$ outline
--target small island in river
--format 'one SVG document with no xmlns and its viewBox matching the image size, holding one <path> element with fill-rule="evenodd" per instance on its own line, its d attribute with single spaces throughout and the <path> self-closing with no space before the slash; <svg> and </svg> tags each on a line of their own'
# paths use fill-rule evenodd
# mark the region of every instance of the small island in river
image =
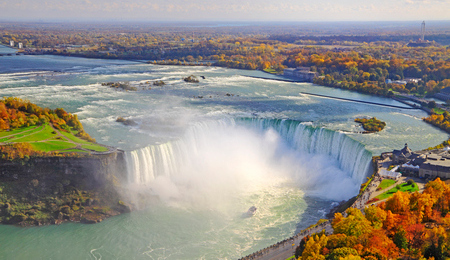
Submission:
<svg viewBox="0 0 450 260">
<path fill-rule="evenodd" d="M 364 133 L 372 133 L 382 131 L 386 125 L 386 123 L 377 119 L 376 117 L 373 117 L 369 119 L 365 118 L 357 118 L 353 121 L 360 123 L 365 131 Z"/>
</svg>

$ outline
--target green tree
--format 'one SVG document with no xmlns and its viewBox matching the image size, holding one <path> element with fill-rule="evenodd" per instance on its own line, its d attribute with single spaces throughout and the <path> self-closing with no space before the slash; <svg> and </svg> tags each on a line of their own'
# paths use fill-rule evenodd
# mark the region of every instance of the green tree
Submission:
<svg viewBox="0 0 450 260">
<path fill-rule="evenodd" d="M 334 234 L 344 234 L 348 236 L 354 236 L 358 237 L 364 234 L 371 232 L 373 228 L 370 221 L 366 219 L 360 210 L 355 208 L 350 208 L 346 211 L 348 215 L 345 219 L 340 213 L 337 213 L 333 223 Z"/>
</svg>

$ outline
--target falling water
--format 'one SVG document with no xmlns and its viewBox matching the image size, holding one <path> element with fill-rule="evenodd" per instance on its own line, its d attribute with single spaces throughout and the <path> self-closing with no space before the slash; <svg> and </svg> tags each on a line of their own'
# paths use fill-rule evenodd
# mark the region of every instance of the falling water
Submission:
<svg viewBox="0 0 450 260">
<path fill-rule="evenodd" d="M 242 118 L 238 119 L 228 119 L 198 123 L 188 129 L 185 135 L 179 140 L 163 144 L 149 146 L 126 153 L 126 158 L 128 173 L 128 180 L 129 184 L 152 185 L 156 190 L 155 179 L 164 178 L 173 184 L 170 189 L 180 185 L 181 178 L 184 186 L 195 187 L 201 186 L 206 179 L 211 178 L 220 179 L 226 176 L 233 180 L 228 183 L 228 179 L 211 183 L 204 183 L 205 187 L 221 187 L 225 185 L 238 185 L 241 181 L 245 187 L 256 182 L 261 184 L 262 179 L 273 180 L 288 172 L 291 178 L 296 179 L 303 183 L 303 187 L 316 187 L 322 185 L 322 193 L 328 193 L 326 197 L 343 199 L 351 194 L 347 194 L 343 197 L 331 194 L 327 185 L 339 186 L 343 189 L 350 188 L 354 193 L 367 175 L 370 168 L 372 154 L 360 143 L 342 133 L 322 128 L 317 128 L 294 120 L 258 119 Z M 342 185 L 335 183 L 322 184 L 334 178 L 339 181 L 345 179 Z M 344 194 L 336 189 L 335 194 Z M 190 178 L 197 179 L 193 180 L 185 181 Z M 158 186 L 164 185 L 158 182 Z"/>
</svg>

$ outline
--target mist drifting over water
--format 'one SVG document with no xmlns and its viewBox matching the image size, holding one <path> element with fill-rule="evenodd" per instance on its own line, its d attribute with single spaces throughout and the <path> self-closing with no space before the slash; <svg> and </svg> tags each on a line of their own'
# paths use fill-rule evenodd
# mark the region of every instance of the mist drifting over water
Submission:
<svg viewBox="0 0 450 260">
<path fill-rule="evenodd" d="M 99 142 L 126 150 L 128 166 L 127 194 L 140 206 L 140 210 L 108 219 L 99 224 L 89 226 L 73 223 L 56 226 L 24 228 L 0 226 L 0 255 L 8 259 L 237 259 L 283 239 L 323 218 L 334 201 L 354 196 L 365 176 L 370 151 L 375 154 L 403 147 L 405 142 L 415 150 L 438 144 L 447 138 L 447 134 L 424 123 L 421 118 L 427 115 L 423 112 L 386 108 L 299 95 L 299 91 L 397 105 L 396 101 L 305 83 L 291 83 L 249 78 L 242 75 L 262 77 L 271 76 L 257 71 L 244 71 L 210 67 L 157 66 L 116 60 L 112 61 L 53 56 L 2 56 L 0 60 L 0 92 L 5 96 L 15 96 L 26 99 L 41 106 L 54 108 L 61 107 L 78 115 L 86 131 Z M 387 126 L 382 132 L 368 135 L 351 134 L 358 126 L 352 121 L 356 117 L 374 116 L 387 122 Z M 164 79 L 166 86 L 134 92 L 117 91 L 101 85 L 102 82 L 128 81 L 134 85 Z M 199 84 L 186 84 L 181 78 L 192 74 L 206 76 Z M 119 116 L 135 121 L 139 125 L 131 127 L 115 122 Z M 250 218 L 241 217 L 253 204 L 258 208 L 255 215 Z"/>
<path fill-rule="evenodd" d="M 343 200 L 352 197 L 358 190 L 359 185 L 368 173 L 371 161 L 371 153 L 365 150 L 364 146 L 344 134 L 320 128 L 316 128 L 290 120 L 252 119 L 226 119 L 199 123 L 191 127 L 181 139 L 172 142 L 149 146 L 126 153 L 126 158 L 130 191 L 139 191 L 153 195 L 168 203 L 186 203 L 197 206 L 202 205 L 209 207 L 220 204 L 232 203 L 232 199 L 241 194 L 254 193 L 271 186 L 294 185 L 311 196 L 332 200 Z"/>
</svg>

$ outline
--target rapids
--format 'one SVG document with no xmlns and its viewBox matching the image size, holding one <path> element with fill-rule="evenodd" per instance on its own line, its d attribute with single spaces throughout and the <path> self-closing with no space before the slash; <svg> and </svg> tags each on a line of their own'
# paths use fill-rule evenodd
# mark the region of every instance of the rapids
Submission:
<svg viewBox="0 0 450 260">
<path fill-rule="evenodd" d="M 402 105 L 392 100 L 318 86 L 307 83 L 290 83 L 251 78 L 244 76 L 277 77 L 256 71 L 245 71 L 211 67 L 157 66 L 127 61 L 86 59 L 55 56 L 2 56 L 0 60 L 0 96 L 19 96 L 41 106 L 60 107 L 78 115 L 86 131 L 102 143 L 126 150 L 127 172 L 124 195 L 134 202 L 141 210 L 108 219 L 99 224 L 87 225 L 72 223 L 55 226 L 22 228 L 4 225 L 0 227 L 0 258 L 15 259 L 236 259 L 284 239 L 323 218 L 334 202 L 354 196 L 370 170 L 370 155 L 401 148 L 406 143 L 414 150 L 436 145 L 447 138 L 447 134 L 423 122 L 424 112 L 382 107 L 300 95 L 304 92 L 397 105 Z M 165 80 L 166 86 L 131 92 L 119 91 L 101 85 L 102 82 L 127 81 L 138 86 L 157 80 Z M 388 124 L 379 134 L 359 135 L 360 127 L 352 120 L 364 116 L 375 116 Z M 206 77 L 198 84 L 186 84 L 181 78 L 192 74 Z M 125 126 L 115 121 L 120 116 L 136 121 L 138 126 Z M 242 218 L 243 214 L 253 205 L 258 209 L 252 218 Z"/>
</svg>

